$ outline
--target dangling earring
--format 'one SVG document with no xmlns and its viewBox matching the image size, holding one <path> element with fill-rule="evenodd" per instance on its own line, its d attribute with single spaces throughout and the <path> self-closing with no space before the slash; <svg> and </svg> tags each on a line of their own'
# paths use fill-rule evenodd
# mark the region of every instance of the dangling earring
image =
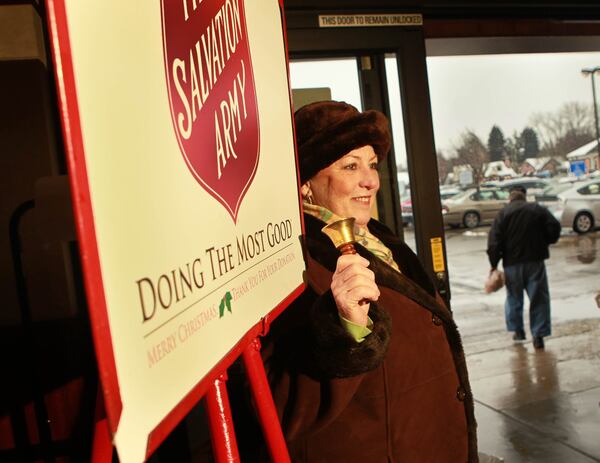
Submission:
<svg viewBox="0 0 600 463">
<path fill-rule="evenodd" d="M 310 188 L 310 184 L 307 181 L 307 183 L 303 185 L 304 194 L 302 196 L 303 200 L 309 204 L 314 204 L 314 198 L 312 194 L 312 192 Z"/>
</svg>

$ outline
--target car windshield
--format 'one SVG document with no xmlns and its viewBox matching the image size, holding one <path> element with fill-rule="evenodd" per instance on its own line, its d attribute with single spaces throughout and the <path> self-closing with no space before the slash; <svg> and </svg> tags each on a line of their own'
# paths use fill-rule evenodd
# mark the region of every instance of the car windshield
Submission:
<svg viewBox="0 0 600 463">
<path fill-rule="evenodd" d="M 543 193 L 545 195 L 556 195 L 563 192 L 572 187 L 572 184 L 568 183 L 567 183 L 562 184 L 550 185 L 548 187 L 544 188 Z"/>
<path fill-rule="evenodd" d="M 456 200 L 464 198 L 468 194 L 472 193 L 473 190 L 467 190 L 458 193 L 450 198 L 446 198 L 449 199 Z"/>
<path fill-rule="evenodd" d="M 509 192 L 505 190 L 497 190 L 496 192 L 496 196 L 501 200 L 507 200 L 509 197 Z"/>
<path fill-rule="evenodd" d="M 588 184 L 584 187 L 577 190 L 578 193 L 586 195 L 596 195 L 600 193 L 600 182 L 596 182 Z"/>
<path fill-rule="evenodd" d="M 440 194 L 441 199 L 443 200 L 451 198 L 455 196 L 461 192 L 453 191 L 448 192 L 446 191 L 441 191 Z"/>
</svg>

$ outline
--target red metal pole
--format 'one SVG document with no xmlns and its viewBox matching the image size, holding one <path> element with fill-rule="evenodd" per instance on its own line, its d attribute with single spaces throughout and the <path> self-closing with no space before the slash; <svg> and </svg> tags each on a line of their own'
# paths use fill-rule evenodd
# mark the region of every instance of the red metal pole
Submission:
<svg viewBox="0 0 600 463">
<path fill-rule="evenodd" d="M 206 395 L 205 400 L 211 433 L 211 439 L 216 463 L 236 463 L 240 462 L 240 458 L 232 420 L 230 405 L 226 388 L 227 374 L 222 374 L 213 384 L 209 389 Z"/>
<path fill-rule="evenodd" d="M 255 338 L 243 352 L 243 359 L 255 403 L 258 411 L 259 419 L 267 445 L 268 450 L 272 461 L 278 463 L 288 463 L 291 461 L 289 455 L 270 389 L 260 353 L 261 345 L 259 339 Z"/>
</svg>

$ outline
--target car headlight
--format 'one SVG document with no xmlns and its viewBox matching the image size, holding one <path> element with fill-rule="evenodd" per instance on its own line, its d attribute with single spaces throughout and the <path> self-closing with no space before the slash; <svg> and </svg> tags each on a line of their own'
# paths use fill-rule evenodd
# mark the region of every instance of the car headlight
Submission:
<svg viewBox="0 0 600 463">
<path fill-rule="evenodd" d="M 449 211 L 448 207 L 444 205 L 443 207 L 442 205 L 442 214 L 444 215 L 448 213 Z"/>
</svg>

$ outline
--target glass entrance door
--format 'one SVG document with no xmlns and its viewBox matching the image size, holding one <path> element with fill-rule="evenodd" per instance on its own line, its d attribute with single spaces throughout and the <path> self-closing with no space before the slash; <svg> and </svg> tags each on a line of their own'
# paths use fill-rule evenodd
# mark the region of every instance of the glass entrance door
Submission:
<svg viewBox="0 0 600 463">
<path fill-rule="evenodd" d="M 329 99 L 346 102 L 363 111 L 363 90 L 361 86 L 361 66 L 368 65 L 370 60 L 358 57 L 345 57 L 343 58 L 299 59 L 290 61 L 290 76 L 295 110 L 313 101 Z M 416 252 L 415 223 L 412 208 L 411 187 L 410 176 L 408 171 L 407 152 L 404 129 L 403 111 L 400 90 L 400 81 L 395 53 L 387 53 L 384 58 L 386 88 L 389 105 L 389 117 L 391 125 L 393 141 L 393 160 L 396 172 L 395 185 L 397 189 L 400 216 L 388 224 L 404 237 L 405 242 Z M 382 195 L 391 188 L 387 185 L 383 185 Z M 373 216 L 379 218 L 378 208 L 374 209 Z M 388 191 L 388 196 L 393 192 Z"/>
<path fill-rule="evenodd" d="M 313 101 L 328 100 L 344 101 L 356 107 L 359 111 L 363 111 L 364 91 L 364 83 L 360 76 L 364 71 L 363 67 L 369 63 L 367 59 L 354 57 L 311 60 L 295 60 L 290 63 L 290 74 L 295 110 Z M 395 231 L 402 235 L 402 222 L 394 220 L 393 205 L 390 201 L 385 202 L 385 196 L 392 197 L 388 181 L 382 181 L 381 193 L 372 211 L 373 217 L 387 221 L 389 226 L 400 225 Z M 396 127 L 402 127 L 402 120 L 391 122 L 394 135 L 394 146 L 398 141 L 396 134 Z M 405 181 L 397 184 L 403 186 L 401 192 L 403 196 L 408 193 L 408 176 Z M 384 164 L 380 169 L 380 174 L 389 180 L 389 171 Z M 401 149 L 406 160 L 406 151 L 402 142 Z M 414 248 L 414 234 L 411 233 L 413 250 Z M 393 153 L 390 158 L 394 158 Z"/>
<path fill-rule="evenodd" d="M 444 234 L 427 78 L 426 56 L 423 32 L 419 26 L 399 27 L 319 27 L 318 12 L 296 12 L 286 16 L 292 88 L 312 88 L 314 100 L 329 98 L 348 101 L 359 109 L 376 109 L 386 114 L 391 121 L 394 145 L 392 152 L 380 167 L 381 188 L 378 196 L 376 213 L 381 221 L 402 237 L 414 250 L 448 303 L 450 299 L 445 251 Z M 295 103 L 302 105 L 301 98 L 295 98 Z M 404 202 L 404 218 L 400 203 Z"/>
<path fill-rule="evenodd" d="M 294 60 L 290 62 L 290 76 L 295 110 L 313 101 L 330 99 L 338 101 L 344 101 L 354 106 L 359 110 L 363 111 L 363 98 L 361 86 L 361 67 L 368 64 L 367 60 L 356 57 L 347 57 L 343 58 Z M 401 103 L 398 87 L 398 76 L 396 67 L 390 64 L 395 61 L 395 54 L 386 59 L 386 73 L 388 79 L 392 79 L 388 88 L 392 89 L 390 95 L 391 123 L 395 158 L 392 154 L 397 166 L 398 172 L 396 184 L 401 202 L 405 204 L 405 208 L 410 207 L 410 184 L 406 161 L 406 151 Z M 404 234 L 404 239 L 411 248 L 416 251 L 412 214 L 400 220 L 392 220 L 390 225 L 398 224 L 401 228 L 396 231 Z M 387 183 L 382 185 L 382 195 L 386 192 L 391 195 L 390 189 Z M 380 218 L 379 207 L 375 207 L 372 212 L 374 217 Z M 382 204 L 382 197 L 377 203 Z M 403 230 L 402 224 L 408 227 Z"/>
<path fill-rule="evenodd" d="M 356 57 L 321 59 L 311 60 L 291 60 L 290 65 L 290 76 L 295 109 L 318 99 L 332 99 L 338 101 L 344 101 L 362 110 L 362 102 L 358 70 L 358 61 Z"/>
</svg>

